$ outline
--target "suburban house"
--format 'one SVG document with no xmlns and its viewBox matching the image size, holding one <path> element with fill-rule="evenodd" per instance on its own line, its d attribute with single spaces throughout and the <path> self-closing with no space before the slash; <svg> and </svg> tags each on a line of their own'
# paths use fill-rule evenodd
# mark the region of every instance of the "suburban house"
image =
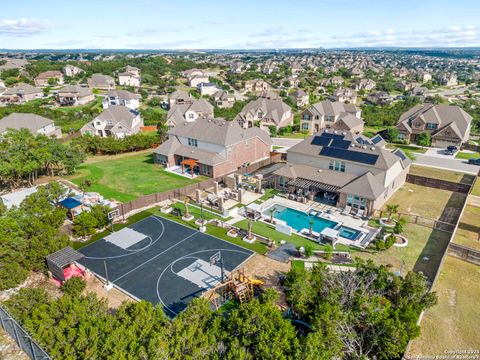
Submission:
<svg viewBox="0 0 480 360">
<path fill-rule="evenodd" d="M 10 129 L 14 129 L 18 130 L 23 129 L 27 129 L 34 134 L 41 134 L 50 137 L 60 138 L 62 136 L 61 129 L 55 126 L 54 121 L 45 117 L 30 113 L 13 113 L 1 119 L 0 120 L 0 134 Z"/>
<path fill-rule="evenodd" d="M 370 91 L 374 89 L 376 85 L 376 82 L 373 80 L 363 78 L 365 79 L 359 79 L 359 80 L 355 82 L 355 90 L 361 90 Z"/>
<path fill-rule="evenodd" d="M 377 105 L 385 105 L 389 104 L 393 102 L 393 97 L 386 92 L 384 91 L 378 91 L 380 92 L 371 93 L 368 95 L 366 101 L 372 104 Z"/>
<path fill-rule="evenodd" d="M 297 78 L 293 76 L 289 76 L 285 78 L 284 78 L 280 81 L 282 88 L 289 89 L 295 88 L 299 87 L 300 83 L 300 80 Z"/>
<path fill-rule="evenodd" d="M 426 82 L 432 80 L 432 76 L 430 73 L 423 70 L 418 70 L 416 76 L 418 81 L 422 82 Z"/>
<path fill-rule="evenodd" d="M 364 71 L 360 68 L 357 66 L 355 66 L 347 70 L 347 74 L 352 77 L 363 77 L 364 75 Z"/>
<path fill-rule="evenodd" d="M 205 117 L 214 117 L 214 112 L 213 107 L 207 100 L 203 99 L 199 99 L 189 103 L 185 103 L 171 106 L 167 114 L 166 125 L 171 128 L 172 128 L 184 122 L 193 122 L 200 118 Z"/>
<path fill-rule="evenodd" d="M 342 89 L 336 89 L 330 97 L 331 101 L 336 101 L 348 104 L 355 104 L 357 99 L 357 94 L 355 90 L 344 88 L 340 88 Z"/>
<path fill-rule="evenodd" d="M 267 74 L 271 74 L 276 71 L 278 70 L 278 64 L 275 62 L 271 60 L 268 60 L 262 67 L 261 69 L 262 73 Z"/>
<path fill-rule="evenodd" d="M 56 85 L 60 85 L 64 83 L 64 78 L 62 72 L 54 70 L 55 71 L 46 71 L 39 74 L 38 76 L 34 78 L 34 82 L 36 86 L 45 87 L 43 86 Z M 49 84 L 49 80 L 54 82 Z"/>
<path fill-rule="evenodd" d="M 201 83 L 197 85 L 197 90 L 200 94 L 202 96 L 210 96 L 214 94 L 218 91 L 220 90 L 217 86 L 216 84 L 207 82 L 208 83 Z"/>
<path fill-rule="evenodd" d="M 1 102 L 18 103 L 22 103 L 43 97 L 43 93 L 41 89 L 35 87 L 29 84 L 24 83 L 20 83 L 15 86 L 4 91 L 0 98 Z"/>
<path fill-rule="evenodd" d="M 188 86 L 193 87 L 197 87 L 199 84 L 204 83 L 209 83 L 209 76 L 203 73 L 201 74 L 192 75 L 187 78 L 188 82 Z"/>
<path fill-rule="evenodd" d="M 291 66 L 291 71 L 294 76 L 299 74 L 304 70 L 302 66 L 298 63 L 293 63 Z"/>
<path fill-rule="evenodd" d="M 432 146 L 436 147 L 459 146 L 469 140 L 472 117 L 458 106 L 445 105 L 441 104 L 436 105 L 432 104 L 421 104 L 414 107 L 401 115 L 396 127 L 399 133 L 399 138 L 415 143 L 421 133 L 427 132 L 431 134 Z"/>
<path fill-rule="evenodd" d="M 323 101 L 311 106 L 302 112 L 301 117 L 300 129 L 311 134 L 315 133 L 323 129 L 344 130 L 356 132 L 360 132 L 363 131 L 364 122 L 361 118 L 361 109 L 351 104 L 347 104 L 339 102 Z"/>
<path fill-rule="evenodd" d="M 401 80 L 397 82 L 396 82 L 394 86 L 395 88 L 396 89 L 400 91 L 408 91 L 412 89 L 415 85 L 412 83 L 408 82 L 405 80 Z"/>
<path fill-rule="evenodd" d="M 141 97 L 140 94 L 133 93 L 126 90 L 110 90 L 106 95 L 102 103 L 104 109 L 108 108 L 111 106 L 124 106 L 132 110 L 137 111 L 140 106 L 140 101 Z"/>
<path fill-rule="evenodd" d="M 84 86 L 78 85 L 68 85 L 61 88 L 58 92 L 57 99 L 61 106 L 75 106 L 84 105 L 91 101 L 95 100 L 95 97 L 90 88 Z"/>
<path fill-rule="evenodd" d="M 138 133 L 144 125 L 139 113 L 133 111 L 124 106 L 111 106 L 105 110 L 90 122 L 83 126 L 80 130 L 81 134 L 89 134 L 95 136 L 105 137 L 112 136 L 116 138 L 123 138 Z"/>
<path fill-rule="evenodd" d="M 440 84 L 444 86 L 454 86 L 458 84 L 457 80 L 457 76 L 454 74 L 441 74 L 438 79 Z"/>
<path fill-rule="evenodd" d="M 220 108 L 231 108 L 235 103 L 235 98 L 233 94 L 231 94 L 224 90 L 220 90 L 213 94 L 212 98 L 215 105 L 216 106 Z"/>
<path fill-rule="evenodd" d="M 192 104 L 195 100 L 195 98 L 189 93 L 185 91 L 181 90 L 176 90 L 176 91 L 171 94 L 170 94 L 168 102 L 170 108 L 174 105 Z"/>
<path fill-rule="evenodd" d="M 277 129 L 293 124 L 293 113 L 291 108 L 287 104 L 286 105 L 278 95 L 272 92 L 263 92 L 259 98 L 248 103 L 235 118 L 243 128 L 250 128 L 255 126 L 258 121 L 260 128 L 268 131 L 269 127 L 273 126 Z"/>
<path fill-rule="evenodd" d="M 270 89 L 270 85 L 265 81 L 260 79 L 256 79 L 254 80 L 247 80 L 244 85 L 244 92 L 255 92 L 253 93 L 266 91 Z"/>
<path fill-rule="evenodd" d="M 182 72 L 182 76 L 183 76 L 188 79 L 190 77 L 198 75 L 204 75 L 204 74 L 203 70 L 197 69 L 198 68 L 194 68 L 192 69 L 186 70 Z"/>
<path fill-rule="evenodd" d="M 303 107 L 309 104 L 309 98 L 308 94 L 304 91 L 300 89 L 293 92 L 289 95 L 292 100 L 293 100 L 297 107 Z"/>
<path fill-rule="evenodd" d="M 67 65 L 63 68 L 63 72 L 66 77 L 73 77 L 79 74 L 84 72 L 84 70 L 78 67 L 71 65 Z"/>
<path fill-rule="evenodd" d="M 141 83 L 140 69 L 131 66 L 127 66 L 124 72 L 118 74 L 118 77 L 119 85 L 126 86 L 140 87 L 140 81 Z"/>
<path fill-rule="evenodd" d="M 107 75 L 99 74 L 93 74 L 92 77 L 87 80 L 87 82 L 90 88 L 94 89 L 105 90 L 112 90 L 116 88 L 115 82 L 113 78 Z"/>
<path fill-rule="evenodd" d="M 372 215 L 375 209 L 380 209 L 387 200 L 404 184 L 411 162 L 399 148 L 392 152 L 374 144 L 363 141 L 364 137 L 360 136 L 361 142 L 356 142 L 356 136 L 349 132 L 331 131 L 326 129 L 309 137 L 287 150 L 287 164 L 274 172 L 275 178 L 275 187 L 283 191 L 299 190 L 313 192 L 317 201 L 326 202 L 349 211 L 353 211 L 366 216 Z"/>
<path fill-rule="evenodd" d="M 323 87 L 330 86 L 339 86 L 343 84 L 344 83 L 344 79 L 342 77 L 338 76 L 334 76 L 334 77 L 323 79 L 319 82 L 320 86 L 325 86 Z"/>
<path fill-rule="evenodd" d="M 211 177 L 219 177 L 236 171 L 239 167 L 269 158 L 271 149 L 272 141 L 266 132 L 256 127 L 247 129 L 241 128 L 238 123 L 222 119 L 202 118 L 194 122 L 185 122 L 170 130 L 169 139 L 154 150 L 154 160 L 156 164 L 161 164 L 175 172 L 192 176 L 199 175 L 205 175 Z"/>
</svg>

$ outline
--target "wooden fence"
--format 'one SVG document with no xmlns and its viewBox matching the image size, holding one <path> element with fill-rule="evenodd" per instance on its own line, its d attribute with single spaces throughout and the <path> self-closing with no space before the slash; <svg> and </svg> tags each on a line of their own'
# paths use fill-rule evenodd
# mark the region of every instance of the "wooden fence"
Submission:
<svg viewBox="0 0 480 360">
<path fill-rule="evenodd" d="M 470 248 L 458 244 L 452 243 L 450 243 L 448 249 L 448 255 L 456 257 L 468 262 L 478 265 L 480 265 L 480 251 Z"/>
<path fill-rule="evenodd" d="M 425 177 L 411 174 L 407 174 L 406 180 L 408 183 L 439 189 L 445 190 L 467 194 L 470 190 L 472 184 L 452 182 L 444 180 Z"/>
<path fill-rule="evenodd" d="M 480 145 L 477 145 L 466 143 L 461 146 L 462 151 L 463 150 L 468 150 L 478 152 L 480 152 Z"/>
<path fill-rule="evenodd" d="M 246 166 L 240 167 L 237 171 L 237 173 L 241 174 L 252 173 L 262 168 L 276 163 L 283 162 L 285 161 L 282 156 L 283 154 L 280 153 L 272 152 L 269 158 Z"/>
</svg>

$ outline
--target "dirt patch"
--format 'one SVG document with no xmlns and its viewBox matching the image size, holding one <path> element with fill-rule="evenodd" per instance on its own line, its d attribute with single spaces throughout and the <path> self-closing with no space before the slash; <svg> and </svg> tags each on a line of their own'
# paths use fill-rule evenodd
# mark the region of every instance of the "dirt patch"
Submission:
<svg viewBox="0 0 480 360">
<path fill-rule="evenodd" d="M 134 300 L 122 292 L 115 288 L 108 291 L 103 287 L 103 283 L 93 275 L 90 275 L 86 280 L 86 285 L 85 293 L 92 292 L 96 294 L 98 298 L 107 300 L 110 309 L 117 309 L 123 302 L 128 301 L 134 301 Z"/>
<path fill-rule="evenodd" d="M 19 290 L 23 288 L 39 288 L 44 289 L 51 298 L 55 299 L 61 296 L 62 294 L 58 287 L 54 284 L 52 280 L 42 273 L 32 272 L 23 283 L 16 287 L 6 290 L 0 292 L 0 301 L 4 301 L 9 299 L 12 296 L 18 293 Z"/>
<path fill-rule="evenodd" d="M 280 294 L 279 305 L 286 305 L 286 303 L 282 289 L 280 285 L 280 276 L 288 272 L 291 267 L 290 263 L 283 263 L 259 254 L 256 254 L 248 260 L 242 267 L 245 272 L 245 275 L 251 278 L 263 281 L 264 283 L 261 287 L 262 289 L 273 288 L 277 290 Z"/>
<path fill-rule="evenodd" d="M 13 339 L 0 327 L 0 360 L 28 360 L 29 358 L 17 345 Z"/>
</svg>

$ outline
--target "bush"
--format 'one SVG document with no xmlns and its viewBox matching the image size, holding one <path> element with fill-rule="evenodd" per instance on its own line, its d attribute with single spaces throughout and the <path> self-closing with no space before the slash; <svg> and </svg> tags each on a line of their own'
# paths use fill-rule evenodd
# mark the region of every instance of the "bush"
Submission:
<svg viewBox="0 0 480 360">
<path fill-rule="evenodd" d="M 334 249 L 332 245 L 328 244 L 327 244 L 324 249 L 324 256 L 326 260 L 331 260 L 333 257 L 333 253 Z"/>
<path fill-rule="evenodd" d="M 385 241 L 385 249 L 388 249 L 392 247 L 395 242 L 396 239 L 395 234 L 392 234 L 388 236 Z"/>
<path fill-rule="evenodd" d="M 374 243 L 376 250 L 380 251 L 385 250 L 385 243 L 383 239 L 377 239 Z"/>
<path fill-rule="evenodd" d="M 305 255 L 307 258 L 313 256 L 314 254 L 314 250 L 312 245 L 308 244 L 305 247 Z"/>
<path fill-rule="evenodd" d="M 62 292 L 67 295 L 74 296 L 79 296 L 83 292 L 86 287 L 86 283 L 85 280 L 79 277 L 73 277 L 64 282 L 64 283 L 61 287 Z"/>
<path fill-rule="evenodd" d="M 430 133 L 426 132 L 419 134 L 419 135 L 417 139 L 417 144 L 421 146 L 427 147 L 431 145 L 431 137 Z"/>
</svg>

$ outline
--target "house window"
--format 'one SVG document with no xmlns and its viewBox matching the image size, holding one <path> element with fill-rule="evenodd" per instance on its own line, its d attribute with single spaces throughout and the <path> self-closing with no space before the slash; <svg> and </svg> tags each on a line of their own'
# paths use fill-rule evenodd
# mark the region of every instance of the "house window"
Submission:
<svg viewBox="0 0 480 360">
<path fill-rule="evenodd" d="M 406 139 L 405 138 L 405 134 L 401 133 L 398 133 L 397 138 L 397 139 L 402 140 Z"/>
<path fill-rule="evenodd" d="M 263 116 L 263 112 L 262 111 L 258 111 L 257 114 L 257 118 L 262 118 Z"/>
<path fill-rule="evenodd" d="M 198 144 L 197 139 L 189 138 L 188 139 L 188 145 L 194 147 L 198 147 Z"/>
<path fill-rule="evenodd" d="M 305 115 L 304 113 L 303 118 L 305 121 L 309 121 L 310 119 L 310 115 L 306 114 Z"/>
<path fill-rule="evenodd" d="M 206 165 L 202 165 L 202 173 L 206 175 L 210 175 L 210 167 Z"/>
<path fill-rule="evenodd" d="M 431 123 L 427 123 L 426 126 L 426 128 L 430 130 L 434 130 L 437 129 L 437 124 Z"/>
<path fill-rule="evenodd" d="M 347 205 L 348 205 L 354 208 L 365 209 L 366 209 L 366 199 L 355 195 L 347 195 Z"/>
<path fill-rule="evenodd" d="M 287 180 L 283 177 L 279 177 L 279 187 L 284 188 L 287 184 Z"/>
<path fill-rule="evenodd" d="M 329 122 L 333 122 L 334 120 L 334 116 L 325 116 L 325 121 Z"/>
<path fill-rule="evenodd" d="M 302 130 L 308 130 L 309 128 L 309 124 L 307 123 L 303 123 L 302 126 Z"/>
<path fill-rule="evenodd" d="M 329 165 L 329 169 L 332 170 L 340 172 L 345 172 L 345 162 L 340 161 L 336 160 L 331 160 Z"/>
</svg>

